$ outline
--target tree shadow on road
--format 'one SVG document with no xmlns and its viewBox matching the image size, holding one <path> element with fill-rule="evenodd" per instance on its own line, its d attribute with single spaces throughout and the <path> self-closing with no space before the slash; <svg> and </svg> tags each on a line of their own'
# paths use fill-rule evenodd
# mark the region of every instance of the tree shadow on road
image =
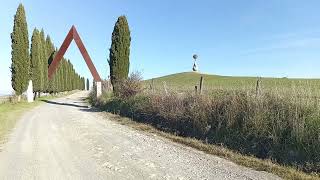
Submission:
<svg viewBox="0 0 320 180">
<path fill-rule="evenodd" d="M 45 100 L 41 100 L 41 101 L 51 104 L 59 105 L 68 106 L 76 107 L 83 108 L 89 108 L 89 106 L 84 105 L 80 105 L 69 103 L 62 103 L 53 101 Z"/>
<path fill-rule="evenodd" d="M 103 111 L 99 109 L 94 107 L 89 107 L 85 109 L 80 109 L 81 111 L 88 112 L 101 112 Z"/>
</svg>

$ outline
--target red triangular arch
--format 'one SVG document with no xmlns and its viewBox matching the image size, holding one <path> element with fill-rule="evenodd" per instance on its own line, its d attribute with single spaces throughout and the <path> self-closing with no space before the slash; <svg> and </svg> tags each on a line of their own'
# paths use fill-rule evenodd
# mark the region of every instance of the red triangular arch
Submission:
<svg viewBox="0 0 320 180">
<path fill-rule="evenodd" d="M 49 67 L 48 71 L 48 75 L 49 79 L 51 79 L 59 63 L 64 55 L 70 44 L 72 40 L 74 40 L 84 59 L 94 79 L 94 81 L 99 82 L 101 81 L 101 79 L 84 45 L 75 27 L 76 26 L 72 26 L 63 43 L 60 48 Z"/>
</svg>

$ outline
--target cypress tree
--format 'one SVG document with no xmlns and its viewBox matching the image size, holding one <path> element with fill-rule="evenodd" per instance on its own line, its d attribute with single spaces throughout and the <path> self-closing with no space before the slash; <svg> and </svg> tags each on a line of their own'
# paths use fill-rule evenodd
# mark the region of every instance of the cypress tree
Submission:
<svg viewBox="0 0 320 180">
<path fill-rule="evenodd" d="M 55 50 L 54 45 L 51 40 L 50 36 L 48 35 L 47 34 L 46 41 L 46 50 L 48 59 L 47 62 L 48 68 L 53 60 Z M 53 77 L 49 80 L 48 78 L 48 91 L 51 93 L 55 92 L 54 91 L 54 77 Z"/>
<path fill-rule="evenodd" d="M 62 92 L 65 91 L 65 85 L 64 87 L 65 83 L 65 72 L 64 63 L 64 59 L 63 57 L 60 63 L 61 77 L 60 76 L 61 83 L 60 81 L 61 85 L 61 90 Z"/>
<path fill-rule="evenodd" d="M 77 73 L 76 80 L 76 89 L 80 89 L 79 86 L 79 75 Z"/>
<path fill-rule="evenodd" d="M 70 90 L 69 85 L 69 78 L 68 80 L 69 74 L 69 64 L 67 58 L 65 61 L 65 79 L 66 85 L 65 83 L 66 86 L 65 88 L 67 92 L 68 91 Z"/>
<path fill-rule="evenodd" d="M 61 88 L 62 87 L 61 84 L 61 69 L 59 64 L 56 74 L 57 75 L 56 77 L 57 79 L 56 80 L 57 86 L 56 84 L 57 88 L 57 92 L 61 92 L 62 91 Z"/>
<path fill-rule="evenodd" d="M 64 57 L 60 62 L 59 68 L 60 72 L 60 92 L 63 92 L 65 90 L 64 87 L 65 82 L 64 71 Z"/>
<path fill-rule="evenodd" d="M 57 92 L 61 92 L 62 90 L 62 88 L 61 83 L 62 85 L 61 80 L 61 62 L 60 62 L 57 68 L 56 73 L 56 80 Z"/>
<path fill-rule="evenodd" d="M 78 75 L 77 82 L 78 86 L 78 90 L 81 90 L 81 78 L 79 74 Z"/>
<path fill-rule="evenodd" d="M 60 62 L 60 69 L 59 67 L 60 71 L 60 82 L 59 80 L 60 84 L 60 92 L 63 92 L 64 90 L 64 79 L 65 81 L 64 77 L 64 73 L 63 60 Z"/>
<path fill-rule="evenodd" d="M 53 55 L 55 51 L 55 48 L 53 42 L 52 43 L 51 39 L 49 35 L 47 35 L 46 40 L 46 49 L 48 60 L 47 64 L 50 65 L 53 60 Z"/>
<path fill-rule="evenodd" d="M 83 81 L 84 83 L 83 78 L 83 77 L 80 78 L 81 82 L 81 90 L 85 90 L 83 88 L 83 83 L 84 85 Z"/>
<path fill-rule="evenodd" d="M 87 77 L 86 88 L 88 92 L 89 90 L 89 79 Z"/>
<path fill-rule="evenodd" d="M 79 74 L 75 73 L 74 78 L 74 89 L 77 89 L 78 87 L 77 81 L 78 75 Z"/>
<path fill-rule="evenodd" d="M 85 82 L 86 84 L 85 79 L 84 77 L 81 78 L 82 82 L 81 81 L 82 88 L 80 89 L 85 90 Z"/>
<path fill-rule="evenodd" d="M 83 79 L 80 75 L 79 80 L 79 86 L 80 90 L 83 90 Z"/>
<path fill-rule="evenodd" d="M 58 89 L 58 69 L 56 69 L 54 73 L 52 78 L 53 80 L 52 84 L 53 84 L 52 88 L 54 93 L 58 93 L 59 92 Z M 53 54 L 53 58 L 54 57 L 56 53 L 56 49 Z"/>
<path fill-rule="evenodd" d="M 47 92 L 48 88 L 48 60 L 46 48 L 47 47 L 46 45 L 45 34 L 43 28 L 40 33 L 41 45 L 41 60 L 43 61 L 42 66 L 43 64 L 42 71 L 42 82 L 43 80 L 42 92 Z"/>
<path fill-rule="evenodd" d="M 82 78 L 83 77 L 79 76 L 79 89 L 82 90 L 83 86 L 82 82 Z"/>
<path fill-rule="evenodd" d="M 26 17 L 24 8 L 22 4 L 19 4 L 16 13 L 14 17 L 14 22 L 13 31 L 11 34 L 12 49 L 11 54 L 12 55 L 11 60 L 12 60 L 11 69 L 12 76 L 11 77 L 12 88 L 15 90 L 16 95 L 21 95 L 27 89 L 30 76 L 30 67 L 29 46 L 28 31 L 27 26 Z"/>
<path fill-rule="evenodd" d="M 68 90 L 68 86 L 67 77 L 68 76 L 67 71 L 67 63 L 66 59 L 63 59 L 63 65 L 62 63 L 63 67 L 62 65 L 63 69 L 63 81 L 64 85 L 63 83 L 64 89 L 64 91 L 67 91 Z"/>
<path fill-rule="evenodd" d="M 43 84 L 42 77 L 42 73 L 43 63 L 41 59 L 41 45 L 40 32 L 35 28 L 32 35 L 31 44 L 31 75 L 33 83 L 33 89 L 34 93 L 38 92 L 39 94 L 42 90 Z"/>
<path fill-rule="evenodd" d="M 129 26 L 127 20 L 125 16 L 120 16 L 117 21 L 114 27 L 114 29 L 112 35 L 112 42 L 110 50 L 109 58 L 110 74 L 111 82 L 113 86 L 115 91 L 116 91 L 116 82 L 123 80 L 121 79 L 125 79 L 128 77 L 129 69 L 130 44 L 131 40 Z"/>
<path fill-rule="evenodd" d="M 72 69 L 70 60 L 67 61 L 68 69 L 68 76 L 66 77 L 68 81 L 68 89 L 69 91 L 72 90 L 71 83 L 71 76 L 70 78 L 72 71 Z"/>
<path fill-rule="evenodd" d="M 76 74 L 74 68 L 73 71 L 72 80 L 73 90 L 76 89 Z"/>
</svg>

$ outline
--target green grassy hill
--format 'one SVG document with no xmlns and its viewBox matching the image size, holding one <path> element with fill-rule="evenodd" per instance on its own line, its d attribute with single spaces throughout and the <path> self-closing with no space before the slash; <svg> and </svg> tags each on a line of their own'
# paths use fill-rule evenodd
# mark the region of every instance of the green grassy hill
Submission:
<svg viewBox="0 0 320 180">
<path fill-rule="evenodd" d="M 197 73 L 195 72 L 182 72 L 184 73 L 179 73 L 151 79 L 145 81 L 145 86 L 149 88 L 153 80 L 153 87 L 156 89 L 163 89 L 164 82 L 169 90 L 183 91 L 190 90 L 194 90 L 195 86 L 199 85 L 200 77 L 203 76 L 204 78 L 204 90 L 223 89 L 255 89 L 257 81 L 257 77 L 245 77 L 223 76 Z M 320 88 L 320 79 L 300 79 L 278 78 L 261 78 L 261 87 L 264 89 L 284 89 L 288 90 L 301 89 L 313 91 L 318 91 Z"/>
</svg>

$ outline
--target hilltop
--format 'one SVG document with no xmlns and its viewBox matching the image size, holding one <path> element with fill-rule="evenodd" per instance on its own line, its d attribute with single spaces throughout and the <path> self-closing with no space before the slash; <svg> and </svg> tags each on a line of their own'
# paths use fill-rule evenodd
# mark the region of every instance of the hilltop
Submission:
<svg viewBox="0 0 320 180">
<path fill-rule="evenodd" d="M 206 90 L 213 89 L 224 89 L 255 88 L 257 81 L 258 77 L 250 77 L 228 76 L 222 76 L 218 75 L 206 74 L 194 72 L 181 72 L 183 73 L 178 73 L 164 76 L 156 78 L 149 79 L 145 81 L 145 85 L 149 86 L 153 83 L 155 88 L 163 88 L 164 81 L 166 85 L 169 89 L 194 90 L 195 85 L 199 85 L 200 77 L 204 77 L 204 86 Z M 284 89 L 291 88 L 308 88 L 312 90 L 316 89 L 320 89 L 320 79 L 297 79 L 283 78 L 279 78 L 261 77 L 261 86 L 268 89 L 273 88 L 286 88 Z"/>
</svg>

